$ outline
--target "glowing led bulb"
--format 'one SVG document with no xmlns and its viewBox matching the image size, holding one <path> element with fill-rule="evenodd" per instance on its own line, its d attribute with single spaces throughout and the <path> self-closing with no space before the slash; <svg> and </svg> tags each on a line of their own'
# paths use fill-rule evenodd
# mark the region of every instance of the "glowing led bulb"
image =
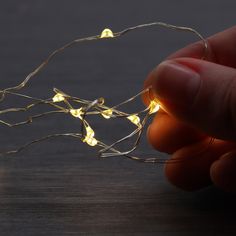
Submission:
<svg viewBox="0 0 236 236">
<path fill-rule="evenodd" d="M 160 107 L 159 103 L 157 99 L 155 99 L 151 101 L 149 105 L 149 114 L 152 114 L 157 112 L 160 108 Z"/>
<path fill-rule="evenodd" d="M 71 115 L 82 120 L 82 117 L 83 113 L 82 108 L 78 108 L 80 109 L 70 109 L 70 111 Z"/>
<path fill-rule="evenodd" d="M 95 136 L 95 132 L 94 131 L 90 126 L 87 126 L 86 129 L 86 136 L 93 137 Z"/>
<path fill-rule="evenodd" d="M 114 112 L 110 109 L 109 109 L 102 111 L 101 114 L 105 119 L 110 119 L 113 113 Z"/>
<path fill-rule="evenodd" d="M 131 115 L 126 118 L 128 119 L 134 124 L 138 126 L 142 125 L 140 123 L 140 118 L 136 115 Z"/>
<path fill-rule="evenodd" d="M 58 93 L 52 98 L 53 102 L 57 103 L 55 102 L 61 102 L 65 100 L 65 97 L 62 95 L 64 94 Z"/>
<path fill-rule="evenodd" d="M 114 36 L 113 32 L 109 29 L 107 28 L 103 30 L 100 36 L 100 38 L 113 38 Z"/>
<path fill-rule="evenodd" d="M 91 146 L 96 146 L 98 142 L 95 138 L 86 138 L 86 143 Z"/>
<path fill-rule="evenodd" d="M 83 141 L 84 143 L 85 141 L 88 145 L 92 146 L 96 146 L 98 142 L 94 137 L 95 133 L 91 127 L 89 126 L 87 126 L 86 129 L 86 136 Z"/>
</svg>

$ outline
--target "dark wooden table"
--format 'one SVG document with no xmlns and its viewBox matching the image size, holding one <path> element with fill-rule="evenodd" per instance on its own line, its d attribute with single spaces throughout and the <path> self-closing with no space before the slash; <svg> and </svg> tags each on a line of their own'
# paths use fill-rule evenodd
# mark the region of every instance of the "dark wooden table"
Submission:
<svg viewBox="0 0 236 236">
<path fill-rule="evenodd" d="M 0 162 L 0 236 L 76 235 L 235 235 L 236 229 L 235 196 L 223 193 L 212 187 L 193 193 L 183 192 L 170 185 L 163 175 L 162 166 L 139 163 L 123 158 L 97 159 L 95 151 L 80 143 L 66 139 L 58 139 L 39 144 L 17 155 L 1 157 Z M 52 1 L 11 0 L 0 3 L 0 88 L 11 86 L 19 82 L 54 49 L 75 38 L 97 34 L 106 26 L 118 31 L 127 26 L 158 20 L 181 25 L 188 25 L 196 28 L 204 34 L 209 35 L 235 24 L 235 1 L 153 1 Z M 29 93 L 44 97 L 51 95 L 54 86 L 80 97 L 93 98 L 104 95 L 108 102 L 114 104 L 141 90 L 143 81 L 147 73 L 168 54 L 195 39 L 191 36 L 159 29 L 136 32 L 122 39 L 110 42 L 90 43 L 70 49 L 53 61 L 50 66 L 32 81 Z M 77 127 L 76 121 L 62 119 L 58 117 L 52 117 L 23 128 L 11 129 L 1 127 L 0 136 L 1 150 L 12 149 L 28 140 L 59 131 L 74 131 Z M 102 120 L 97 120 L 95 124 L 100 135 L 106 133 L 104 139 L 108 142 L 113 138 L 123 135 L 124 127 L 115 123 L 104 124 Z M 150 146 L 144 145 L 138 154 L 151 152 Z M 134 108 L 143 106 L 137 103 Z"/>
</svg>

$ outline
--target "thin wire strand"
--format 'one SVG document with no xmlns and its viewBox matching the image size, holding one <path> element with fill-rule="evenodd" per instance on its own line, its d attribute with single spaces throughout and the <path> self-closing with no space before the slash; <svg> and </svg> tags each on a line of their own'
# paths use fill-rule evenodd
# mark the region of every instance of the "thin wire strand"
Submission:
<svg viewBox="0 0 236 236">
<path fill-rule="evenodd" d="M 3 152 L 0 153 L 1 156 L 5 155 L 14 154 L 18 153 L 31 146 L 34 144 L 50 139 L 60 137 L 66 137 L 81 138 L 81 134 L 77 133 L 63 133 L 61 134 L 52 134 L 36 139 L 29 142 L 25 144 L 14 150 L 7 151 Z"/>
<path fill-rule="evenodd" d="M 2 95 L 1 99 L 0 100 L 1 101 L 3 100 L 7 91 L 13 91 L 21 89 L 37 74 L 58 54 L 64 51 L 64 50 L 73 46 L 76 44 L 85 42 L 89 41 L 100 40 L 105 40 L 99 36 L 101 35 L 94 35 L 96 36 L 92 36 L 84 38 L 76 39 L 68 43 L 52 52 L 38 67 L 29 74 L 27 76 L 21 83 L 13 87 L 8 88 L 1 91 Z M 167 28 L 174 30 L 182 31 L 186 32 L 190 32 L 194 34 L 202 40 L 204 44 L 205 51 L 203 57 L 204 58 L 206 54 L 208 49 L 208 45 L 207 41 L 199 32 L 194 29 L 189 27 L 177 26 L 170 24 L 169 24 L 162 22 L 151 22 L 153 23 L 142 24 L 135 26 L 127 28 L 119 32 L 114 33 L 114 38 L 113 37 L 109 38 L 104 38 L 107 39 L 113 39 L 119 37 L 120 37 L 128 33 L 141 28 L 145 28 L 155 26 L 159 26 Z"/>
</svg>

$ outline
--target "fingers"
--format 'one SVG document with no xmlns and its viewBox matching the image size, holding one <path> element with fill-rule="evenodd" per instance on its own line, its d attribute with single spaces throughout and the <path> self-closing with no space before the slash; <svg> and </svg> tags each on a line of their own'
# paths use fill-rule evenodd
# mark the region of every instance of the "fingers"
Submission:
<svg viewBox="0 0 236 236">
<path fill-rule="evenodd" d="M 147 133 L 147 137 L 150 144 L 156 149 L 162 152 L 172 153 L 179 149 L 183 147 L 199 141 L 206 137 L 205 135 L 197 131 L 196 129 L 192 128 L 170 116 L 164 112 L 160 112 L 156 114 L 156 115 L 153 121 L 149 127 Z"/>
<path fill-rule="evenodd" d="M 208 185 L 213 182 L 220 188 L 230 191 L 235 191 L 236 173 L 235 175 L 236 165 L 236 152 L 230 152 L 230 150 L 235 149 L 235 144 L 218 140 L 204 152 L 199 153 L 199 149 L 201 150 L 202 144 L 181 148 L 182 146 L 189 145 L 185 139 L 188 135 L 193 142 L 203 139 L 195 129 L 187 131 L 190 125 L 218 138 L 235 140 L 236 136 L 236 95 L 234 91 L 236 87 L 236 70 L 232 69 L 236 67 L 236 49 L 235 45 L 236 31 L 236 27 L 232 28 L 208 38 L 209 46 L 208 54 L 206 58 L 207 61 L 200 60 L 204 54 L 204 48 L 202 42 L 198 42 L 187 47 L 171 55 L 168 60 L 160 65 L 150 73 L 145 83 L 145 87 L 152 86 L 156 92 L 150 96 L 159 98 L 163 109 L 171 115 L 171 117 L 164 113 L 158 114 L 148 130 L 148 138 L 151 144 L 157 149 L 171 153 L 180 148 L 180 150 L 175 152 L 172 158 L 165 166 L 165 171 L 168 179 L 174 184 L 186 190 L 193 190 L 201 188 Z M 145 103 L 149 104 L 149 95 L 145 94 L 143 97 Z M 189 126 L 186 126 L 176 120 L 186 122 Z M 229 152 L 226 156 L 222 154 Z"/>
<path fill-rule="evenodd" d="M 152 85 L 157 97 L 166 111 L 178 119 L 191 125 L 207 133 L 212 136 L 223 139 L 236 139 L 236 108 L 236 95 L 235 91 L 236 85 L 236 69 L 201 60 L 189 58 L 179 58 L 172 60 L 166 61 L 160 64 L 152 74 L 153 81 Z"/>
<path fill-rule="evenodd" d="M 220 159 L 214 162 L 211 167 L 210 172 L 211 178 L 214 184 L 218 187 L 226 191 L 236 193 L 236 151 L 232 151 L 223 155 Z"/>
<path fill-rule="evenodd" d="M 200 59 L 205 56 L 207 61 L 214 62 L 223 65 L 231 67 L 236 67 L 236 49 L 235 45 L 236 33 L 236 26 L 233 27 L 222 32 L 216 34 L 212 36 L 207 39 L 209 48 L 208 49 L 207 55 L 205 55 L 205 49 L 203 44 L 201 41 L 191 44 L 184 48 L 174 53 L 167 58 L 169 60 L 176 58 L 186 57 Z M 144 86 L 146 88 L 152 84 L 155 79 L 155 68 L 147 77 L 145 81 Z M 143 94 L 143 100 L 146 105 L 149 104 L 149 99 L 148 94 Z"/>
<path fill-rule="evenodd" d="M 179 50 L 167 57 L 167 60 L 177 58 L 183 57 L 187 57 L 199 59 L 204 58 L 205 60 L 214 62 L 215 60 L 215 56 L 212 50 L 212 46 L 209 43 L 208 47 L 207 51 L 206 53 L 205 48 L 203 42 L 199 41 L 198 42 L 191 44 L 186 47 Z M 208 44 L 209 42 L 209 40 L 208 39 Z"/>
<path fill-rule="evenodd" d="M 236 49 L 235 45 L 236 33 L 236 26 L 233 27 L 212 36 L 207 39 L 209 46 L 208 50 L 207 55 L 204 55 L 205 51 L 204 47 L 202 42 L 198 42 L 190 45 L 176 52 L 168 57 L 168 59 L 170 59 L 182 57 L 188 57 L 200 59 L 204 56 L 207 58 L 204 58 L 208 61 L 214 62 L 219 64 L 231 67 L 236 67 Z"/>
<path fill-rule="evenodd" d="M 172 116 L 170 116 L 165 112 L 163 110 L 159 110 L 152 122 L 147 131 L 147 137 L 150 144 L 156 149 L 162 152 L 165 152 L 170 154 L 174 152 L 182 147 L 199 141 L 206 137 L 206 135 L 192 127 L 179 121 Z M 155 69 L 149 75 L 147 81 L 146 79 L 144 87 L 149 87 L 154 79 L 155 77 Z M 155 95 L 151 93 L 146 93 L 143 97 L 143 101 L 147 106 L 152 98 L 153 99 Z"/>
<path fill-rule="evenodd" d="M 231 67 L 236 67 L 236 59 L 235 61 L 236 55 L 236 49 L 235 45 L 236 33 L 236 26 L 235 26 L 231 28 L 230 28 L 215 35 L 209 38 L 208 40 L 211 50 L 212 55 L 214 55 L 214 62 L 223 65 Z"/>
<path fill-rule="evenodd" d="M 235 149 L 236 145 L 235 143 L 231 143 L 218 140 L 216 140 L 209 146 L 209 139 L 203 142 L 183 148 L 174 153 L 171 159 L 166 163 L 165 168 L 165 173 L 168 180 L 173 184 L 182 189 L 190 191 L 196 190 L 207 186 L 212 183 L 212 178 L 219 186 L 223 186 L 225 184 L 223 180 L 224 176 L 222 175 L 228 166 L 228 162 L 223 168 L 217 161 L 214 168 L 210 166 L 222 155 L 230 150 Z M 232 177 L 232 174 L 227 177 L 229 178 Z M 211 176 L 210 173 L 210 168 L 211 170 Z"/>
</svg>

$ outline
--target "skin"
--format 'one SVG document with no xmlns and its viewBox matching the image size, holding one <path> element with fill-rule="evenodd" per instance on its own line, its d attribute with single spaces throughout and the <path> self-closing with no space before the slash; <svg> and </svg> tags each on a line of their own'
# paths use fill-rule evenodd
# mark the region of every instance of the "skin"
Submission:
<svg viewBox="0 0 236 236">
<path fill-rule="evenodd" d="M 170 56 L 163 62 L 156 67 L 147 77 L 145 83 L 145 87 L 152 85 L 153 89 L 153 96 L 158 97 L 162 108 L 161 112 L 157 113 L 147 131 L 147 136 L 149 141 L 155 149 L 171 154 L 171 159 L 165 164 L 165 172 L 166 176 L 171 183 L 185 190 L 191 191 L 200 189 L 212 184 L 226 191 L 232 192 L 236 192 L 236 42 L 236 27 L 232 27 L 207 39 L 209 45 L 209 49 L 205 60 L 201 59 L 204 53 L 204 48 L 202 42 L 198 42 L 180 50 Z M 144 95 L 143 100 L 148 105 L 148 98 Z M 214 142 L 208 145 L 213 136 Z"/>
</svg>

